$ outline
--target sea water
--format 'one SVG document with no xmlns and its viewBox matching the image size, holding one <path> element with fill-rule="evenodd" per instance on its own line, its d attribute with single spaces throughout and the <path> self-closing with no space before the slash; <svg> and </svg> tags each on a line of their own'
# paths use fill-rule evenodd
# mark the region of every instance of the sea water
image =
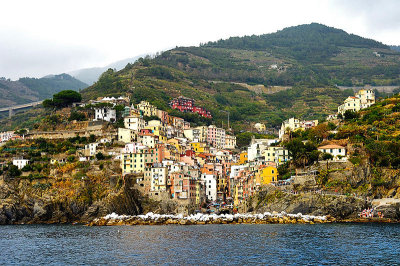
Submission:
<svg viewBox="0 0 400 266">
<path fill-rule="evenodd" d="M 318 265 L 330 264 L 345 265 L 358 265 L 362 264 L 389 265 L 400 264 L 400 225 L 394 224 L 321 224 L 315 225 L 289 224 L 285 225 L 275 224 L 258 225 L 240 224 L 239 225 L 145 226 L 88 227 L 80 225 L 28 225 L 0 226 L 0 265 L 104 265 L 188 265 L 210 264 L 217 265 L 235 265 L 252 264 L 285 265 L 311 264 Z"/>
</svg>

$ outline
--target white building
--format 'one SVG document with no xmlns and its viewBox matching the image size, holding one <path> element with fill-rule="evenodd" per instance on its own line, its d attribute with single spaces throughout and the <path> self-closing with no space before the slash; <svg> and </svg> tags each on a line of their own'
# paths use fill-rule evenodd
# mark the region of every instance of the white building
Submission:
<svg viewBox="0 0 400 266">
<path fill-rule="evenodd" d="M 167 180 L 168 172 L 167 167 L 165 167 L 160 163 L 155 163 L 151 168 L 151 172 L 146 174 L 150 174 L 150 191 L 154 191 L 158 192 L 162 191 L 166 191 Z"/>
<path fill-rule="evenodd" d="M 258 139 L 252 138 L 252 139 L 248 148 L 248 161 L 252 161 L 259 157 L 263 157 L 263 151 L 273 144 L 273 143 L 277 143 L 279 141 L 276 139 Z"/>
<path fill-rule="evenodd" d="M 0 132 L 0 142 L 5 142 L 9 140 L 13 137 L 15 136 L 14 131 L 9 131 L 5 132 Z"/>
<path fill-rule="evenodd" d="M 136 132 L 140 131 L 140 130 L 145 128 L 146 124 L 145 120 L 139 117 L 129 116 L 124 118 L 124 127 L 130 129 L 135 130 Z"/>
<path fill-rule="evenodd" d="M 196 142 L 199 142 L 201 137 L 201 133 L 200 129 L 196 128 L 190 128 L 188 129 L 184 129 L 184 138 L 185 136 L 188 140 Z"/>
<path fill-rule="evenodd" d="M 231 179 L 237 177 L 240 171 L 242 171 L 249 167 L 246 165 L 232 165 L 231 168 L 230 177 Z"/>
<path fill-rule="evenodd" d="M 129 143 L 125 144 L 125 146 L 121 151 L 121 153 L 125 154 L 138 153 L 140 149 L 141 150 L 146 149 L 147 147 L 141 143 L 133 142 L 134 143 Z"/>
<path fill-rule="evenodd" d="M 99 143 L 92 143 L 85 145 L 85 154 L 89 156 L 93 156 L 95 155 L 97 150 L 97 145 L 98 147 Z"/>
<path fill-rule="evenodd" d="M 116 120 L 116 110 L 112 107 L 102 107 L 100 108 L 95 108 L 95 117 L 93 121 L 97 121 L 101 120 L 111 122 L 115 122 Z"/>
<path fill-rule="evenodd" d="M 12 164 L 18 167 L 18 169 L 21 169 L 28 164 L 29 164 L 29 160 L 28 159 L 18 158 L 14 158 L 12 163 L 14 163 Z"/>
<path fill-rule="evenodd" d="M 217 183 L 216 176 L 214 175 L 207 174 L 203 174 L 202 173 L 201 178 L 204 182 L 206 195 L 207 199 L 211 201 L 215 201 L 217 198 Z"/>
<path fill-rule="evenodd" d="M 198 142 L 207 142 L 207 138 L 208 128 L 207 126 L 200 126 L 195 128 L 198 130 L 199 130 Z"/>
<path fill-rule="evenodd" d="M 155 146 L 158 142 L 158 136 L 153 136 L 155 135 L 146 133 L 139 136 L 139 141 L 144 145 L 150 148 L 154 148 Z"/>
<path fill-rule="evenodd" d="M 281 141 L 284 135 L 288 130 L 293 132 L 299 130 L 306 130 L 306 129 L 314 127 L 318 125 L 318 120 L 308 120 L 310 121 L 295 119 L 297 118 L 291 118 L 286 120 L 282 123 L 281 128 L 279 131 L 279 138 Z"/>
<path fill-rule="evenodd" d="M 338 145 L 326 145 L 318 147 L 318 150 L 323 153 L 328 153 L 332 155 L 334 159 L 345 159 L 346 157 L 346 148 L 342 146 Z"/>
<path fill-rule="evenodd" d="M 276 164 L 278 166 L 285 163 L 286 162 L 292 159 L 292 158 L 289 154 L 289 150 L 284 147 L 276 147 L 275 152 L 275 159 L 274 161 Z"/>
</svg>

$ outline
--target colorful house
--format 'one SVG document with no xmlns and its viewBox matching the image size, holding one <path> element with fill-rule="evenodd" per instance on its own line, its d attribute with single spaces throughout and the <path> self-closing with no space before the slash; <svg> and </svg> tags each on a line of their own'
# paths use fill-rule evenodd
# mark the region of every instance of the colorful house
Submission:
<svg viewBox="0 0 400 266">
<path fill-rule="evenodd" d="M 260 170 L 260 174 L 262 183 L 263 185 L 268 184 L 272 182 L 273 182 L 277 181 L 278 173 L 277 168 L 272 166 L 268 166 Z"/>
</svg>

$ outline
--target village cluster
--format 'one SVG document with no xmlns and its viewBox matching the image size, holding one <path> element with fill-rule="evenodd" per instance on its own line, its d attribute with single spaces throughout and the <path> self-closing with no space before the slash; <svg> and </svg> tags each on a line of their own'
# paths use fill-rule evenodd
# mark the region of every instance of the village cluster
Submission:
<svg viewBox="0 0 400 266">
<path fill-rule="evenodd" d="M 190 123 L 179 117 L 170 116 L 166 111 L 160 110 L 145 100 L 136 105 L 130 105 L 130 99 L 122 97 L 116 98 L 105 97 L 85 104 L 95 104 L 93 121 L 87 122 L 85 130 L 71 130 L 63 132 L 29 132 L 24 138 L 41 138 L 56 139 L 92 134 L 96 135 L 95 142 L 86 145 L 84 150 L 79 151 L 79 161 L 87 161 L 94 160 L 99 152 L 107 155 L 120 162 L 121 176 L 134 175 L 139 188 L 153 200 L 177 200 L 181 206 L 199 206 L 205 202 L 216 204 L 238 205 L 258 191 L 260 187 L 266 184 L 278 184 L 278 167 L 291 159 L 289 151 L 279 144 L 288 132 L 308 129 L 318 125 L 318 120 L 304 121 L 295 118 L 291 118 L 283 122 L 277 139 L 252 139 L 249 146 L 239 151 L 236 146 L 236 138 L 229 129 L 225 130 L 214 125 L 191 127 Z M 338 109 L 338 113 L 342 114 L 347 110 L 357 111 L 367 107 L 375 102 L 375 96 L 372 90 L 361 90 L 353 97 L 349 97 Z M 170 106 L 183 112 L 192 112 L 211 119 L 211 114 L 203 108 L 195 106 L 193 99 L 178 97 L 171 102 Z M 126 105 L 123 111 L 124 126 L 113 131 L 103 131 L 101 124 L 116 122 L 117 114 L 114 106 L 118 104 Z M 317 148 L 322 152 L 331 154 L 334 160 L 346 160 L 346 147 L 335 145 L 326 145 Z M 0 134 L 1 142 L 21 138 L 13 132 L 4 132 Z M 20 169 L 30 162 L 23 158 L 14 158 L 12 163 Z M 66 156 L 58 155 L 51 160 L 52 164 L 66 164 Z M 258 123 L 254 127 L 260 131 L 265 130 L 265 125 Z M 119 148 L 104 144 L 118 142 Z"/>
</svg>

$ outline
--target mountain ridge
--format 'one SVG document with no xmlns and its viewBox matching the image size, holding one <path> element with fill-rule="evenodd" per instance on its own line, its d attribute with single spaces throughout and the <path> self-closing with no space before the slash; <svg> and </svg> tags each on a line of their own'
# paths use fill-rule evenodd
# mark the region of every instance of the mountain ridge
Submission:
<svg viewBox="0 0 400 266">
<path fill-rule="evenodd" d="M 140 58 L 136 63 L 128 65 L 120 71 L 106 71 L 93 86 L 89 87 L 82 92 L 85 99 L 101 96 L 115 96 L 128 93 L 134 101 L 147 100 L 161 109 L 169 110 L 168 104 L 171 99 L 181 95 L 195 99 L 199 105 L 210 111 L 217 123 L 227 123 L 227 114 L 219 111 L 229 112 L 233 126 L 250 128 L 251 123 L 264 122 L 276 126 L 291 116 L 308 119 L 314 118 L 321 119 L 337 111 L 337 107 L 347 97 L 355 93 L 351 90 L 340 90 L 336 86 L 393 85 L 400 85 L 400 54 L 390 50 L 388 46 L 372 40 L 349 34 L 344 31 L 318 24 L 311 24 L 292 27 L 267 35 L 280 40 L 281 47 L 272 46 L 269 48 L 251 49 L 245 44 L 246 49 L 236 48 L 214 47 L 211 43 L 196 47 L 179 47 L 166 51 L 152 59 Z M 247 86 L 238 85 L 241 83 L 252 85 L 260 84 L 266 87 L 281 86 L 287 89 L 271 94 L 251 91 Z M 321 54 L 306 62 L 303 56 L 313 52 Z M 336 41 L 333 46 L 324 39 Z M 319 48 L 327 46 L 326 53 Z M 284 48 L 284 44 L 290 44 L 289 49 Z M 244 40 L 245 36 L 237 39 Z M 254 37 L 257 41 L 261 37 Z"/>
<path fill-rule="evenodd" d="M 0 80 L 0 95 L 2 95 L 0 99 L 0 107 L 5 107 L 37 101 L 52 97 L 52 95 L 60 91 L 69 89 L 79 91 L 77 90 L 83 89 L 88 86 L 88 85 L 76 79 L 69 75 L 64 73 L 65 74 L 54 75 L 50 75 L 40 78 L 33 78 L 25 77 L 15 81 L 11 81 L 10 79 L 2 78 Z"/>
</svg>

